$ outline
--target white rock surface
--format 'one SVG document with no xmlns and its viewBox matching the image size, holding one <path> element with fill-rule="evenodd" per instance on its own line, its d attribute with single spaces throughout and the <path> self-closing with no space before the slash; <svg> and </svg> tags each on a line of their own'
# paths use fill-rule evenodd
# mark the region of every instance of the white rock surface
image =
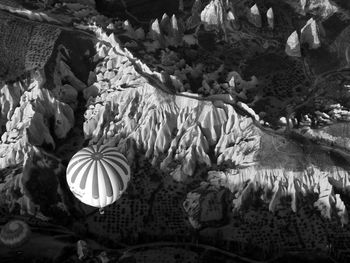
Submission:
<svg viewBox="0 0 350 263">
<path fill-rule="evenodd" d="M 215 29 L 219 29 L 223 27 L 224 25 L 224 14 L 226 13 L 220 0 L 211 0 L 211 1 L 204 9 L 201 13 L 200 15 L 201 19 L 201 22 L 204 23 L 205 27 L 208 29 L 214 28 Z"/>
<path fill-rule="evenodd" d="M 307 43 L 310 49 L 316 49 L 320 47 L 321 45 L 320 39 L 319 36 L 319 31 L 317 23 L 313 18 L 310 18 L 305 25 L 301 30 L 301 43 Z"/>
<path fill-rule="evenodd" d="M 161 20 L 160 25 L 161 31 L 166 34 L 169 34 L 171 28 L 171 24 L 169 16 L 165 13 L 164 13 Z"/>
<path fill-rule="evenodd" d="M 6 124 L 6 130 L 1 138 L 0 149 L 0 169 L 8 166 L 17 164 L 23 161 L 24 155 L 31 151 L 33 146 L 40 146 L 44 144 L 51 145 L 52 149 L 56 145 L 49 129 L 54 129 L 54 134 L 59 138 L 64 138 L 68 132 L 74 125 L 74 113 L 71 107 L 64 103 L 57 100 L 50 91 L 43 89 L 38 81 L 34 80 L 31 84 L 31 90 L 24 92 L 20 99 L 19 106 L 15 109 L 13 114 Z M 52 127 L 49 126 L 49 119 L 53 120 Z"/>
<path fill-rule="evenodd" d="M 171 21 L 171 26 L 169 35 L 170 39 L 169 44 L 173 46 L 178 46 L 182 44 L 183 35 L 183 31 L 181 27 L 180 27 L 177 19 L 175 15 L 174 14 L 171 18 L 170 23 Z"/>
<path fill-rule="evenodd" d="M 247 91 L 251 90 L 256 88 L 259 83 L 258 79 L 254 76 L 251 77 L 251 80 L 247 81 L 243 79 L 242 78 L 239 73 L 235 71 L 232 71 L 227 74 L 227 76 L 226 80 L 231 88 L 230 90 L 230 94 L 236 96 L 240 99 L 247 100 Z"/>
<path fill-rule="evenodd" d="M 157 41 L 159 41 L 159 43 L 163 43 L 164 42 L 163 37 L 160 26 L 158 19 L 156 19 L 151 23 L 150 27 L 149 32 L 148 34 L 150 39 Z"/>
<path fill-rule="evenodd" d="M 266 15 L 267 19 L 267 21 L 269 28 L 274 29 L 274 13 L 272 7 L 270 7 L 267 11 Z"/>
<path fill-rule="evenodd" d="M 193 174 L 197 165 L 202 164 L 209 167 L 213 162 L 223 163 L 227 162 L 239 165 L 248 165 L 253 162 L 255 145 L 259 143 L 259 139 L 256 135 L 257 130 L 252 124 L 252 119 L 237 115 L 233 107 L 228 104 L 216 104 L 209 100 L 204 101 L 179 95 L 175 96 L 165 93 L 137 73 L 132 64 L 128 63 L 128 59 L 121 55 L 116 55 L 118 72 L 115 80 L 111 80 L 109 84 L 104 87 L 100 84 L 96 83 L 86 90 L 85 94 L 86 98 L 91 94 L 98 95 L 94 98 L 90 98 L 85 116 L 84 130 L 86 138 L 90 139 L 90 143 L 108 143 L 117 144 L 130 139 L 134 140 L 138 149 L 145 151 L 146 157 L 151 158 L 153 163 L 158 163 L 162 169 L 170 172 L 174 178 L 181 181 Z M 134 88 L 123 89 L 119 88 L 128 72 L 133 72 L 135 84 Z M 216 147 L 215 160 L 209 157 L 209 147 Z M 137 62 L 144 71 L 153 74 L 148 67 L 140 62 Z M 249 142 L 239 141 L 242 136 L 252 138 Z M 251 151 L 251 154 L 243 154 L 247 151 Z"/>
<path fill-rule="evenodd" d="M 288 37 L 286 44 L 285 51 L 288 56 L 297 57 L 301 57 L 301 53 L 300 46 L 299 37 L 296 30 Z"/>
<path fill-rule="evenodd" d="M 314 204 L 324 217 L 330 219 L 334 216 L 338 216 L 343 225 L 348 223 L 348 212 L 340 196 L 334 193 L 334 189 L 350 189 L 349 173 L 342 168 L 333 163 L 332 159 L 325 152 L 314 152 L 314 156 L 306 160 L 304 156 L 304 152 L 299 145 L 280 137 L 264 134 L 261 138 L 258 152 L 256 156 L 258 161 L 246 168 L 234 169 L 229 169 L 225 172 L 219 171 L 209 171 L 208 181 L 213 185 L 226 187 L 236 196 L 233 202 L 235 211 L 249 207 L 253 193 L 258 192 L 260 188 L 263 192 L 260 197 L 263 201 L 269 204 L 269 211 L 274 212 L 286 205 L 285 198 L 289 196 L 291 210 L 295 212 L 299 209 L 301 199 L 308 195 L 318 195 L 318 199 Z M 297 165 L 303 163 L 303 168 L 296 169 Z"/>
<path fill-rule="evenodd" d="M 226 18 L 225 25 L 228 30 L 234 31 L 238 29 L 239 29 L 239 24 L 235 15 L 233 12 L 234 11 L 229 10 L 226 15 Z"/>
<path fill-rule="evenodd" d="M 260 28 L 262 27 L 262 24 L 261 15 L 258 7 L 255 3 L 250 9 L 248 13 L 248 21 L 257 27 Z"/>
<path fill-rule="evenodd" d="M 23 87 L 20 82 L 16 82 L 12 84 L 0 84 L 0 127 L 4 125 L 5 125 L 6 121 L 12 118 L 15 108 L 19 105 L 21 94 L 24 92 Z"/>
<path fill-rule="evenodd" d="M 123 33 L 133 39 L 137 38 L 135 37 L 137 36 L 135 31 L 131 24 L 128 20 L 125 20 L 123 24 L 123 29 L 127 32 Z"/>
</svg>

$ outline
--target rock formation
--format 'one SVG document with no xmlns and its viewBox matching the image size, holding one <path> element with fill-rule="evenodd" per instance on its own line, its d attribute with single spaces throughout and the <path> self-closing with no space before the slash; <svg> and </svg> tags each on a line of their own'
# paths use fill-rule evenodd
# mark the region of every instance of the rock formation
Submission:
<svg viewBox="0 0 350 263">
<path fill-rule="evenodd" d="M 274 29 L 274 16 L 273 9 L 271 8 L 269 8 L 266 14 L 268 25 L 271 29 Z"/>
<path fill-rule="evenodd" d="M 201 21 L 202 2 L 201 0 L 195 0 L 191 9 L 191 14 L 190 16 L 186 22 L 187 27 L 189 28 L 193 28 L 199 25 Z"/>
<path fill-rule="evenodd" d="M 241 154 L 249 149 L 254 148 L 258 138 L 254 139 L 254 130 L 251 120 L 243 117 L 241 127 L 243 128 L 237 130 L 236 121 L 241 119 L 230 104 L 223 104 L 216 106 L 216 100 L 201 101 L 185 94 L 172 96 L 154 86 L 144 78 L 142 74 L 153 74 L 145 64 L 132 58 L 128 50 L 122 51 L 120 45 L 108 46 L 110 57 L 120 61 L 113 70 L 118 70 L 118 74 L 109 82 L 99 82 L 87 89 L 86 92 L 95 87 L 99 87 L 97 93 L 102 94 L 90 99 L 85 116 L 84 130 L 87 139 L 91 139 L 90 143 L 110 143 L 114 144 L 131 139 L 135 141 L 138 149 L 145 151 L 146 156 L 153 159 L 152 163 L 160 162 L 160 166 L 169 169 L 173 163 L 183 163 L 174 167 L 170 171 L 177 180 L 183 180 L 188 176 L 192 175 L 197 164 L 203 163 L 209 167 L 213 162 L 219 164 L 238 158 L 233 162 L 237 165 L 252 162 L 253 155 L 246 156 Z M 241 133 L 248 132 L 252 138 L 251 143 L 243 143 L 236 139 L 242 137 Z M 216 158 L 212 161 L 209 157 L 209 147 L 215 147 Z M 133 89 L 118 89 L 118 87 L 126 84 L 138 86 Z M 136 71 L 134 67 L 144 69 L 145 73 Z M 128 77 L 127 72 L 132 73 L 133 77 Z M 233 147 L 227 147 L 232 143 L 237 144 Z M 116 117 L 111 119 L 111 115 Z"/>
<path fill-rule="evenodd" d="M 203 183 L 200 187 L 191 192 L 188 193 L 186 199 L 183 204 L 184 209 L 188 215 L 191 225 L 196 229 L 203 227 L 219 225 L 225 222 L 227 209 L 227 205 L 225 202 L 225 196 L 226 192 L 224 188 L 221 189 L 215 186 L 213 186 L 207 183 Z"/>
<path fill-rule="evenodd" d="M 307 43 L 310 49 L 315 49 L 319 48 L 321 44 L 320 41 L 319 34 L 318 30 L 319 31 L 316 21 L 312 18 L 310 19 L 309 19 L 305 25 L 301 30 L 301 43 Z"/>
<path fill-rule="evenodd" d="M 100 14 L 91 5 L 81 2 L 58 3 L 45 11 L 20 12 L 21 6 L 4 5 L 11 13 L 0 12 L 0 19 L 22 32 L 18 42 L 8 28 L 3 28 L 0 70 L 0 205 L 8 211 L 24 215 L 28 214 L 44 220 L 60 220 L 59 214 L 71 219 L 84 213 L 94 215 L 82 219 L 89 227 L 89 231 L 120 241 L 139 243 L 144 236 L 166 238 L 170 236 L 191 241 L 206 237 L 225 242 L 225 247 L 238 246 L 241 252 L 250 248 L 262 252 L 259 256 L 276 255 L 285 249 L 319 249 L 326 252 L 331 243 L 340 251 L 336 238 L 328 234 L 332 227 L 345 235 L 348 231 L 349 150 L 349 103 L 348 78 L 346 42 L 347 29 L 327 41 L 327 30 L 320 34 L 321 26 L 327 28 L 327 15 L 321 15 L 318 23 L 313 16 L 301 30 L 299 38 L 295 11 L 312 16 L 319 13 L 314 0 L 291 4 L 292 8 L 277 2 L 270 6 L 243 1 L 237 3 L 215 0 L 205 2 L 195 0 L 193 7 L 183 0 L 180 12 L 164 14 L 144 24 L 127 9 L 128 20 L 112 19 Z M 132 178 L 126 192 L 118 202 L 108 207 L 105 215 L 95 215 L 90 208 L 78 203 L 68 191 L 64 178 L 66 164 L 71 156 L 86 144 L 106 144 L 115 147 L 126 156 L 132 168 Z M 342 62 L 319 66 L 318 56 L 325 60 L 331 53 L 343 58 Z M 155 261 L 157 250 L 133 253 L 134 260 L 146 257 Z M 179 249 L 162 248 L 169 253 L 184 253 Z M 320 5 L 331 14 L 327 0 Z M 303 48 L 303 60 L 300 48 L 307 43 L 311 50 Z M 14 43 L 11 54 L 4 52 Z M 173 260 L 172 256 L 165 256 L 162 260 Z M 260 12 L 266 13 L 267 24 L 262 16 Z"/>
<path fill-rule="evenodd" d="M 289 0 L 282 0 L 293 7 L 296 11 L 297 12 L 303 15 L 307 14 L 305 13 L 310 13 L 317 16 L 317 15 L 326 18 L 330 16 L 336 12 L 339 11 L 339 7 L 332 1 L 326 0 L 319 1 L 315 0 L 301 0 L 297 1 Z"/>
<path fill-rule="evenodd" d="M 212 0 L 204 9 L 201 13 L 200 18 L 201 16 L 201 22 L 205 24 L 206 28 L 214 28 L 219 29 L 223 26 L 224 22 L 224 15 L 225 11 L 221 1 L 219 0 Z"/>
<path fill-rule="evenodd" d="M 250 22 L 257 27 L 260 28 L 262 25 L 261 17 L 259 9 L 257 5 L 255 3 L 250 9 L 248 14 L 248 18 L 249 22 Z"/>
<path fill-rule="evenodd" d="M 31 83 L 30 90 L 23 93 L 19 104 L 14 111 L 13 114 L 6 124 L 6 131 L 1 135 L 0 154 L 0 167 L 3 168 L 13 165 L 18 164 L 23 161 L 25 154 L 31 151 L 32 146 L 48 146 L 53 149 L 56 147 L 53 137 L 64 138 L 73 126 L 74 122 L 74 117 L 73 110 L 67 105 L 55 99 L 48 90 L 43 89 L 38 79 Z M 52 119 L 52 127 L 47 123 Z M 50 129 L 54 129 L 54 134 L 51 134 Z"/>
<path fill-rule="evenodd" d="M 289 37 L 287 40 L 285 50 L 286 54 L 293 57 L 301 57 L 300 44 L 299 39 L 299 35 L 298 37 L 297 31 L 294 31 Z"/>
</svg>

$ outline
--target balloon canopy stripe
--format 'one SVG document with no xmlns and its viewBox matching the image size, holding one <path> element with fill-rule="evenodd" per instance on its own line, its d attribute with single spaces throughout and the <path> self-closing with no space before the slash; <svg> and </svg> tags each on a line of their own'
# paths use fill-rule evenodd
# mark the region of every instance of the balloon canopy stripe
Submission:
<svg viewBox="0 0 350 263">
<path fill-rule="evenodd" d="M 74 183 L 79 173 L 84 166 L 92 160 L 88 160 L 83 163 L 79 165 L 81 166 L 76 167 L 76 168 L 72 176 L 71 181 L 73 183 Z M 73 165 L 72 168 L 74 167 Z"/>
<path fill-rule="evenodd" d="M 84 148 L 80 151 L 77 153 L 90 153 L 90 154 L 95 152 L 93 148 L 91 147 L 87 147 L 85 148 Z"/>
<path fill-rule="evenodd" d="M 102 161 L 99 161 L 99 164 L 101 168 L 103 177 L 104 177 L 105 184 L 107 197 L 112 197 L 113 195 L 113 190 L 110 178 L 109 177 L 108 173 L 105 167 L 105 166 Z"/>
<path fill-rule="evenodd" d="M 113 163 L 120 167 L 123 171 L 123 173 L 127 174 L 128 173 L 128 169 L 126 168 L 126 164 L 123 163 L 116 159 L 105 157 L 104 159 L 110 163 Z"/>
<path fill-rule="evenodd" d="M 92 194 L 93 198 L 98 199 L 99 197 L 99 191 L 98 172 L 97 161 L 94 161 L 94 165 L 92 187 Z"/>
<path fill-rule="evenodd" d="M 86 185 L 86 183 L 91 167 L 93 163 L 94 162 L 90 162 L 87 167 L 86 166 L 80 182 L 80 185 L 79 185 L 81 189 L 85 189 Z"/>
<path fill-rule="evenodd" d="M 110 163 L 104 161 L 106 165 L 106 167 L 110 173 L 114 174 L 117 178 L 117 180 L 119 184 L 119 190 L 122 191 L 123 191 L 124 187 L 124 183 L 122 178 L 117 168 L 115 167 Z"/>
<path fill-rule="evenodd" d="M 77 164 L 88 161 L 92 158 L 85 157 L 81 157 L 83 158 L 74 159 L 74 161 L 72 158 L 72 160 L 68 167 L 67 172 L 68 173 L 70 173 L 74 167 L 76 167 Z"/>
<path fill-rule="evenodd" d="M 103 152 L 104 155 L 108 157 L 118 158 L 127 163 L 128 162 L 126 158 L 122 155 L 120 153 L 113 151 L 115 152 L 110 151 L 108 152 Z"/>
<path fill-rule="evenodd" d="M 95 153 L 96 152 L 95 148 L 96 147 L 90 146 L 86 148 L 91 149 L 92 153 Z"/>
<path fill-rule="evenodd" d="M 91 158 L 91 153 L 79 153 L 75 154 L 72 158 L 70 162 L 72 163 L 73 162 L 80 159 L 87 158 Z"/>
</svg>

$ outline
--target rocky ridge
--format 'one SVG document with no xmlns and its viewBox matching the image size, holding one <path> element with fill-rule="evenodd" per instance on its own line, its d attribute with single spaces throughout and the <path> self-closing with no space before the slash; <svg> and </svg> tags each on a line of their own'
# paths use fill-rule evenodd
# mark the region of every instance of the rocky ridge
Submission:
<svg viewBox="0 0 350 263">
<path fill-rule="evenodd" d="M 3 128 L 0 147 L 1 167 L 1 192 L 8 207 L 12 209 L 19 203 L 21 212 L 47 219 L 54 216 L 30 186 L 36 176 L 29 167 L 46 167 L 40 160 L 44 155 L 58 166 L 49 172 L 52 176 L 52 189 L 58 194 L 49 203 L 69 215 L 61 162 L 53 157 L 58 142 L 64 141 L 76 123 L 74 112 L 77 108 L 76 99 L 83 97 L 87 101 L 82 127 L 86 144 L 110 144 L 119 148 L 133 165 L 138 160 L 137 154 L 141 154 L 169 180 L 169 177 L 182 185 L 200 180 L 201 184 L 187 192 L 182 205 L 192 227 L 201 230 L 211 226 L 229 224 L 231 215 L 248 212 L 253 202 L 262 202 L 273 215 L 288 206 L 296 215 L 302 211 L 308 196 L 317 196 L 311 203 L 326 219 L 346 225 L 348 221 L 346 194 L 349 186 L 347 165 L 338 161 L 340 157 L 348 161 L 347 110 L 343 105 L 325 112 L 313 112 L 326 127 L 312 127 L 314 120 L 305 125 L 288 126 L 290 119 L 286 120 L 279 131 L 271 129 L 254 110 L 254 105 L 249 99 L 259 99 L 259 94 L 254 94 L 260 79 L 253 77 L 247 81 L 243 79 L 239 67 L 224 66 L 213 69 L 203 67 L 203 62 L 190 65 L 183 49 L 197 49 L 206 54 L 203 38 L 214 39 L 215 45 L 220 46 L 221 40 L 233 44 L 246 41 L 256 34 L 265 46 L 259 50 L 278 47 L 284 52 L 283 42 L 273 42 L 270 31 L 281 26 L 274 22 L 270 10 L 268 26 L 260 21 L 262 14 L 256 4 L 247 10 L 247 24 L 242 24 L 243 31 L 237 30 L 237 21 L 231 6 L 222 5 L 220 1 L 212 1 L 202 9 L 196 0 L 195 11 L 186 19 L 165 15 L 159 20 L 151 21 L 149 31 L 140 28 L 134 29 L 129 21 L 114 21 L 96 13 L 91 7 L 80 5 L 64 5 L 73 15 L 85 10 L 84 19 L 74 22 L 77 29 L 93 31 L 97 35 L 93 40 L 97 53 L 90 59 L 94 67 L 86 80 L 79 79 L 61 49 L 54 61 L 54 89 L 45 89 L 45 71 L 31 72 L 31 78 L 25 82 L 1 83 L 1 123 Z M 299 45 L 307 42 L 310 48 L 320 49 L 315 20 L 310 19 L 302 31 Z M 22 167 L 23 172 L 8 173 L 4 172 L 14 166 Z M 191 82 L 199 79 L 198 95 Z M 265 26 L 270 29 L 263 33 L 253 30 Z M 188 25 L 197 29 L 195 34 L 188 33 Z M 327 119 L 335 123 L 328 127 Z M 223 35 L 222 39 L 217 39 L 218 32 Z M 295 41 L 300 39 L 295 32 Z M 250 34 L 244 32 L 248 27 Z"/>
</svg>

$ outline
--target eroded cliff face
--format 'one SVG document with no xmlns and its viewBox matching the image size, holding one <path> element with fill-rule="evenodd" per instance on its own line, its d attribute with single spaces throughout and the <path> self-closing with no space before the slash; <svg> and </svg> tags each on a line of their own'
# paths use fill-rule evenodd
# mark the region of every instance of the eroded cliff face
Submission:
<svg viewBox="0 0 350 263">
<path fill-rule="evenodd" d="M 212 101 L 208 98 L 201 100 L 187 97 L 189 94 L 170 95 L 145 83 L 140 87 L 113 91 L 112 89 L 90 101 L 90 105 L 86 113 L 84 127 L 87 138 L 92 137 L 89 143 L 106 143 L 117 145 L 128 139 L 133 140 L 138 151 L 144 151 L 146 156 L 151 159 L 154 165 L 158 165 L 179 181 L 185 181 L 188 176 L 192 176 L 198 166 L 207 166 L 209 182 L 214 185 L 226 187 L 236 196 L 233 201 L 234 211 L 238 211 L 243 207 L 249 207 L 250 195 L 255 191 L 263 190 L 262 201 L 267 202 L 270 211 L 275 212 L 283 198 L 291 197 L 290 208 L 296 213 L 298 206 L 298 198 L 315 194 L 321 197 L 313 203 L 324 216 L 330 219 L 332 215 L 339 216 L 342 224 L 346 224 L 348 220 L 347 210 L 339 195 L 334 193 L 334 188 L 347 190 L 348 173 L 331 155 L 319 146 L 303 146 L 297 142 L 279 135 L 259 129 L 254 123 L 252 118 L 238 114 L 232 105 L 218 100 Z M 225 170 L 224 164 L 238 168 Z M 328 139 L 336 144 L 337 140 L 332 137 Z M 123 67 L 128 64 L 126 58 Z M 215 166 L 219 170 L 210 170 Z M 308 139 L 308 132 L 303 135 Z M 107 116 L 114 116 L 113 120 Z"/>
<path fill-rule="evenodd" d="M 72 108 L 54 98 L 49 91 L 40 87 L 40 81 L 34 79 L 29 90 L 24 92 L 18 105 L 10 118 L 6 124 L 6 130 L 2 135 L 1 140 L 2 144 L 1 155 L 1 167 L 5 168 L 11 165 L 15 165 L 22 162 L 25 154 L 30 153 L 33 146 L 45 146 L 52 149 L 56 147 L 53 137 L 60 138 L 64 138 L 67 134 L 74 124 L 74 114 Z M 52 135 L 50 131 L 54 131 Z"/>
<path fill-rule="evenodd" d="M 293 28 L 293 22 L 282 16 L 290 9 L 280 9 L 280 5 L 259 1 L 255 3 L 213 0 L 203 4 L 195 0 L 188 14 L 185 7 L 180 15 L 165 15 L 150 22 L 149 29 L 134 26 L 128 21 L 113 20 L 97 13 L 93 6 L 80 3 L 61 3 L 41 13 L 37 10 L 23 15 L 29 18 L 52 23 L 63 32 L 76 32 L 80 43 L 89 42 L 79 51 L 60 34 L 50 55 L 36 69 L 28 68 L 27 77 L 20 80 L 3 80 L 0 84 L 0 124 L 1 130 L 0 153 L 0 190 L 2 205 L 13 212 L 34 215 L 42 219 L 57 220 L 61 212 L 67 216 L 76 211 L 90 211 L 86 206 L 78 203 L 68 191 L 65 179 L 65 166 L 73 154 L 87 144 L 106 144 L 117 147 L 129 160 L 133 174 L 128 191 L 119 201 L 108 208 L 104 217 L 100 215 L 87 219 L 87 224 L 98 232 L 120 240 L 131 238 L 137 240 L 140 234 L 189 236 L 188 231 L 193 230 L 203 236 L 217 236 L 226 241 L 258 246 L 266 252 L 268 245 L 277 240 L 281 250 L 290 248 L 289 243 L 294 238 L 299 238 L 296 247 L 301 248 L 306 244 L 313 248 L 315 240 L 329 238 L 327 232 L 331 227 L 347 229 L 348 220 L 349 152 L 347 85 L 346 52 L 338 53 L 343 62 L 330 65 L 327 71 L 323 69 L 312 70 L 317 52 L 324 48 L 329 56 L 338 42 L 347 47 L 346 43 L 340 39 L 327 42 L 327 33 L 322 32 L 322 23 L 333 14 L 345 13 L 323 1 L 326 11 L 320 22 L 313 19 L 304 19 L 297 28 Z M 293 232 L 290 237 L 283 236 L 284 223 L 289 220 L 294 220 L 297 229 L 305 227 L 311 238 Z M 303 7 L 291 6 L 310 15 L 315 10 L 312 1 Z M 314 221 L 325 231 L 313 236 L 311 227 Z M 21 14 L 20 7 L 7 7 L 12 13 Z M 329 240 L 320 242 L 320 248 L 326 252 Z M 260 223 L 266 227 L 259 229 L 249 227 Z M 338 88 L 336 93 L 327 89 L 327 85 Z M 310 222 L 304 221 L 312 213 Z M 61 10 L 62 16 L 57 16 L 57 10 Z"/>
<path fill-rule="evenodd" d="M 220 100 L 220 96 L 209 99 L 205 99 L 185 93 L 177 95 L 173 95 L 161 90 L 135 71 L 133 64 L 149 73 L 154 74 L 145 64 L 132 58 L 128 58 L 131 54 L 126 57 L 114 50 L 120 50 L 120 46 L 117 44 L 106 51 L 110 54 L 103 63 L 108 65 L 112 61 L 116 61 L 116 66 L 104 74 L 115 74 L 113 70 L 118 70 L 117 75 L 110 81 L 101 80 L 87 88 L 85 94 L 89 94 L 89 90 L 94 90 L 98 93 L 96 97 L 90 98 L 85 116 L 84 131 L 87 139 L 90 139 L 90 143 L 99 143 L 115 145 L 121 144 L 125 141 L 130 140 L 134 141 L 137 149 L 145 152 L 145 156 L 150 159 L 153 164 L 158 165 L 173 174 L 179 180 L 185 180 L 187 176 L 192 176 L 199 163 L 210 167 L 215 164 L 220 165 L 227 162 L 233 165 L 243 166 L 254 162 L 254 150 L 259 144 L 259 130 L 254 126 L 251 118 L 239 115 L 231 104 L 224 103 Z M 116 85 L 123 85 L 132 86 L 125 88 L 120 88 Z M 234 102 L 232 96 L 225 99 Z"/>
</svg>

